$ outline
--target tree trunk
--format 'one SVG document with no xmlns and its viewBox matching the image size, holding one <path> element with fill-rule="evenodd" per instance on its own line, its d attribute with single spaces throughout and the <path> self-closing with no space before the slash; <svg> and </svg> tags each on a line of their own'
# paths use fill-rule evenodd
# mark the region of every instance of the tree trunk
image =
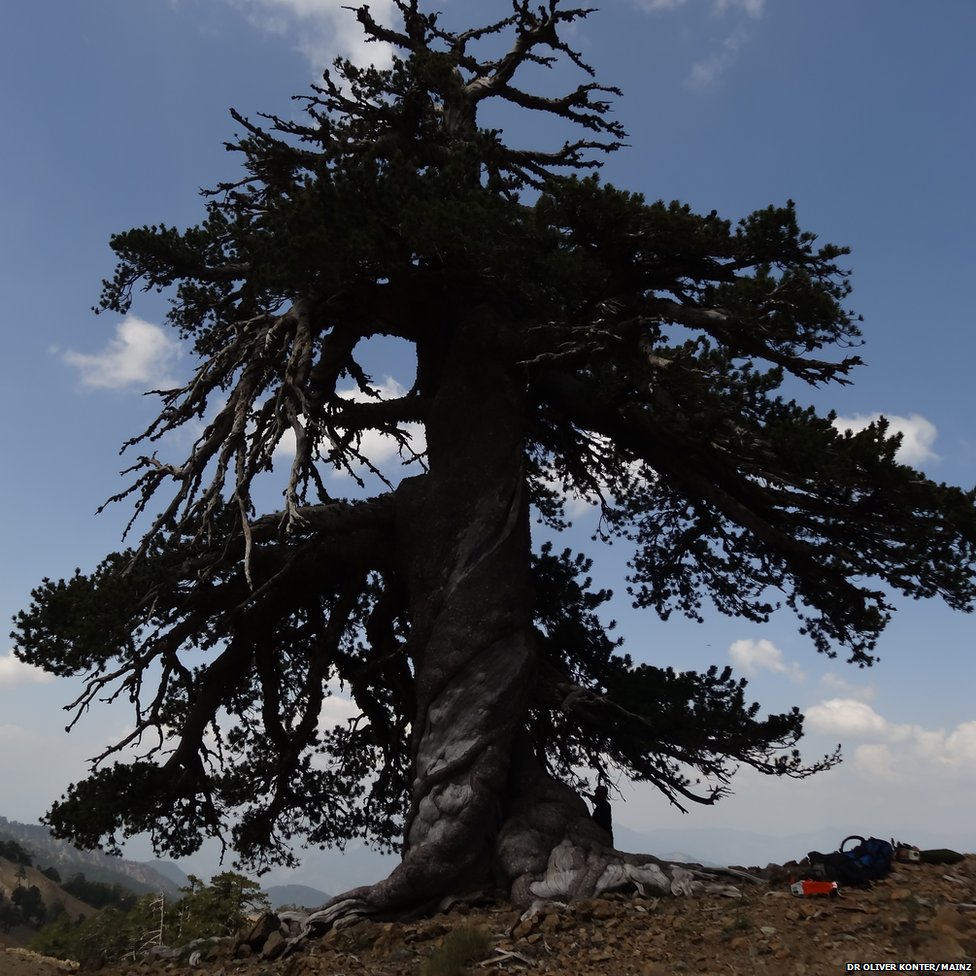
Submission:
<svg viewBox="0 0 976 976">
<path fill-rule="evenodd" d="M 411 747 L 415 773 L 402 862 L 389 878 L 368 890 L 366 902 L 384 912 L 403 910 L 491 880 L 494 842 L 502 825 L 509 786 L 509 768 L 515 740 L 524 723 L 532 661 L 532 613 L 528 503 L 523 470 L 523 386 L 516 370 L 505 363 L 495 325 L 477 316 L 458 331 L 442 364 L 434 402 L 426 425 L 430 473 L 404 481 L 397 491 L 398 560 L 410 595 L 410 647 L 417 697 Z"/>
<path fill-rule="evenodd" d="M 411 747 L 415 772 L 402 862 L 385 881 L 340 895 L 313 918 L 319 924 L 347 924 L 361 917 L 394 917 L 435 906 L 449 895 L 491 886 L 503 886 L 522 908 L 537 900 L 579 898 L 633 881 L 666 892 L 691 891 L 692 875 L 679 868 L 666 871 L 654 861 L 614 852 L 607 834 L 593 822 L 581 796 L 546 773 L 524 731 L 534 667 L 529 516 L 523 461 L 524 383 L 505 353 L 497 324 L 475 319 L 459 330 L 445 361 L 427 427 L 430 473 L 404 481 L 397 491 L 398 558 L 411 598 L 410 654 L 415 670 L 417 700 Z"/>
</svg>

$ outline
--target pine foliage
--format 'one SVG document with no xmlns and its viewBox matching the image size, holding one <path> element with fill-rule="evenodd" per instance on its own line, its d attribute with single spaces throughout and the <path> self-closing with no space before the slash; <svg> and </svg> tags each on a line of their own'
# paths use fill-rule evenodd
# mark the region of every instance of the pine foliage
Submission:
<svg viewBox="0 0 976 976">
<path fill-rule="evenodd" d="M 287 858 L 293 836 L 328 845 L 361 836 L 395 847 L 407 805 L 419 650 L 409 645 L 416 601 L 401 572 L 396 484 L 368 455 L 368 436 L 384 433 L 429 476 L 451 445 L 415 434 L 439 406 L 449 351 L 473 309 L 487 309 L 491 354 L 522 377 L 524 489 L 549 530 L 565 529 L 567 493 L 590 499 L 600 511 L 596 541 L 621 540 L 632 548 L 629 595 L 637 608 L 700 619 L 708 607 L 760 624 L 785 605 L 819 651 L 867 666 L 898 597 L 940 597 L 954 609 L 973 604 L 974 493 L 935 483 L 897 460 L 898 441 L 882 420 L 855 434 L 793 398 L 802 387 L 849 383 L 859 362 L 859 319 L 850 309 L 846 251 L 800 228 L 793 202 L 760 210 L 737 223 L 606 185 L 595 170 L 626 138 L 608 103 L 617 90 L 589 80 L 558 98 L 518 88 L 524 69 L 566 62 L 593 73 L 563 38 L 590 10 L 515 1 L 508 16 L 480 28 L 451 32 L 414 0 L 396 0 L 401 26 L 377 24 L 366 5 L 355 12 L 368 37 L 397 52 L 390 70 L 363 69 L 341 60 L 301 102 L 303 118 L 233 114 L 242 131 L 229 146 L 243 173 L 206 194 L 206 216 L 197 227 L 146 226 L 113 236 L 119 266 L 101 294 L 101 311 L 126 314 L 139 288 L 171 295 L 170 325 L 193 347 L 199 365 L 182 387 L 160 391 L 159 417 L 125 446 L 134 458 L 116 502 L 132 503 L 137 542 L 69 580 L 44 580 L 16 621 L 17 654 L 57 675 L 84 677 L 75 718 L 102 697 L 132 700 L 135 728 L 52 808 L 49 824 L 86 845 L 144 830 L 173 855 L 190 853 L 206 835 L 225 836 L 246 859 Z M 599 614 L 612 594 L 592 587 L 587 556 L 541 544 L 531 556 L 537 663 L 526 724 L 535 750 L 564 779 L 583 766 L 655 783 L 674 802 L 711 802 L 724 793 L 737 766 L 800 778 L 834 764 L 835 755 L 805 765 L 795 748 L 803 729 L 799 711 L 763 717 L 728 670 L 689 671 L 633 663 Z M 554 149 L 512 147 L 476 118 L 487 99 L 566 123 L 576 135 Z M 378 336 L 408 341 L 416 350 L 416 380 L 403 395 L 384 400 L 360 359 L 363 342 Z M 285 437 L 296 444 L 278 512 L 261 508 L 258 489 Z M 386 485 L 372 496 L 336 497 L 325 475 L 342 470 L 360 482 L 365 468 Z M 322 706 L 340 687 L 357 705 L 358 719 L 320 729 Z M 200 431 L 182 461 L 158 457 L 168 433 Z M 494 410 L 490 398 L 461 405 L 472 414 Z"/>
</svg>

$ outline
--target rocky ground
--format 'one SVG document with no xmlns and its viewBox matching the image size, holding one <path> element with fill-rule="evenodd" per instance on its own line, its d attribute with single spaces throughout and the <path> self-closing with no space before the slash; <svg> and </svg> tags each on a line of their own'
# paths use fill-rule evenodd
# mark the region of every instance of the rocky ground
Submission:
<svg viewBox="0 0 976 976">
<path fill-rule="evenodd" d="M 741 898 L 709 894 L 693 899 L 663 899 L 617 896 L 546 909 L 526 920 L 503 904 L 458 905 L 445 915 L 404 923 L 368 922 L 330 933 L 287 958 L 267 959 L 258 943 L 220 946 L 193 968 L 178 960 L 103 968 L 103 976 L 312 976 L 450 976 L 448 970 L 432 968 L 429 962 L 455 930 L 473 926 L 489 934 L 484 957 L 462 971 L 474 973 L 492 971 L 547 976 L 661 976 L 678 973 L 801 976 L 859 971 L 884 971 L 880 964 L 931 963 L 953 963 L 955 968 L 934 971 L 973 971 L 965 967 L 976 958 L 976 855 L 952 866 L 898 865 L 889 877 L 868 890 L 846 889 L 837 897 L 798 898 L 789 892 L 788 868 L 761 885 L 740 887 Z M 65 972 L 42 960 L 0 955 L 1 976 L 62 976 Z"/>
<path fill-rule="evenodd" d="M 0 976 L 64 976 L 78 971 L 77 964 L 41 957 L 23 948 L 10 948 L 0 946 Z"/>
</svg>

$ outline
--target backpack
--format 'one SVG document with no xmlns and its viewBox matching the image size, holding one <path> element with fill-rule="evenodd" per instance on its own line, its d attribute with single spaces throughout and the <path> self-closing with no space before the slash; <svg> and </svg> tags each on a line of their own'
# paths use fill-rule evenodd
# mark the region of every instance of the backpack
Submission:
<svg viewBox="0 0 976 976">
<path fill-rule="evenodd" d="M 842 842 L 839 851 L 825 855 L 815 851 L 808 854 L 808 859 L 813 867 L 819 865 L 827 879 L 851 886 L 867 886 L 887 875 L 891 868 L 895 848 L 887 841 L 872 837 L 866 840 L 859 835 L 851 835 Z M 858 845 L 849 850 L 844 850 L 849 841 L 858 841 Z"/>
</svg>

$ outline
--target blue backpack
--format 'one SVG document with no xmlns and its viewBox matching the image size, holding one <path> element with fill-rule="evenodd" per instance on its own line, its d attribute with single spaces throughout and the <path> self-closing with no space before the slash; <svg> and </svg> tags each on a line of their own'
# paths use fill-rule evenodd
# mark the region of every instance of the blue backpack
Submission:
<svg viewBox="0 0 976 976">
<path fill-rule="evenodd" d="M 873 837 L 866 839 L 858 835 L 851 835 L 842 842 L 839 851 L 825 855 L 818 852 L 811 852 L 807 855 L 811 865 L 821 865 L 823 872 L 828 879 L 852 886 L 866 886 L 886 876 L 890 870 L 894 853 L 893 845 L 887 841 Z M 857 845 L 848 850 L 844 849 L 850 841 L 858 841 Z"/>
</svg>

